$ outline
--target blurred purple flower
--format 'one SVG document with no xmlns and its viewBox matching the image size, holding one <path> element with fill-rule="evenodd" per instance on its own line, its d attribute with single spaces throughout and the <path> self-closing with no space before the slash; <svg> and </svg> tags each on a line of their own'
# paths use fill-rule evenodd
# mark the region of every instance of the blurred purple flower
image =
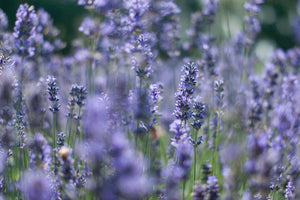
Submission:
<svg viewBox="0 0 300 200">
<path fill-rule="evenodd" d="M 32 200 L 49 200 L 52 198 L 51 183 L 51 182 L 45 173 L 39 170 L 35 170 L 37 171 L 27 171 L 21 184 L 21 189 L 26 198 Z"/>
<path fill-rule="evenodd" d="M 8 25 L 8 19 L 6 15 L 3 11 L 4 10 L 0 9 L 0 29 L 1 31 L 5 31 Z"/>
<path fill-rule="evenodd" d="M 27 4 L 21 4 L 18 9 L 17 12 L 16 16 L 17 20 L 16 19 L 14 30 L 15 44 L 18 51 L 18 54 L 22 56 L 27 56 L 32 57 L 35 53 L 35 49 L 33 46 L 33 40 L 36 34 L 36 27 L 38 22 L 37 20 L 37 16 L 35 12 L 34 7 Z"/>
</svg>

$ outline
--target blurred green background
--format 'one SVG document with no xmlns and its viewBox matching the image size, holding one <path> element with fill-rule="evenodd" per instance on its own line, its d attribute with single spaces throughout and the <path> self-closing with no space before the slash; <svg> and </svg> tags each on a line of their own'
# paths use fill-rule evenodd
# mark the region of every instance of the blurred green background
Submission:
<svg viewBox="0 0 300 200">
<path fill-rule="evenodd" d="M 0 7 L 8 15 L 9 21 L 9 29 L 12 30 L 14 25 L 16 11 L 20 3 L 27 3 L 35 6 L 36 9 L 43 7 L 52 17 L 55 25 L 61 32 L 59 36 L 63 41 L 67 42 L 68 46 L 65 52 L 69 51 L 70 44 L 72 40 L 80 35 L 78 28 L 84 16 L 89 12 L 82 7 L 77 5 L 77 0 L 0 0 Z M 292 48 L 295 44 L 294 36 L 292 33 L 291 26 L 297 16 L 297 0 L 266 0 L 262 7 L 262 11 L 259 16 L 262 24 L 262 31 L 258 37 L 258 41 L 262 42 L 262 46 L 267 47 L 268 50 L 277 47 L 285 49 Z M 214 33 L 220 41 L 233 35 L 235 31 L 242 30 L 243 15 L 245 14 L 243 8 L 244 0 L 220 0 L 220 5 L 216 25 L 215 23 Z M 195 11 L 201 10 L 202 0 L 176 0 L 177 6 L 178 4 L 182 11 L 180 15 L 181 31 L 182 38 L 185 38 L 185 31 L 189 26 L 191 13 Z M 256 45 L 260 48 L 260 42 Z M 228 30 L 228 24 L 230 28 Z"/>
</svg>

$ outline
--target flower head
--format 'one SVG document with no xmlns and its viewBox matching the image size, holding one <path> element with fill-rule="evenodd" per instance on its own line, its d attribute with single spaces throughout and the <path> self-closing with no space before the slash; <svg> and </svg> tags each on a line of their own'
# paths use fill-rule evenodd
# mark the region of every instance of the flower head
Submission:
<svg viewBox="0 0 300 200">
<path fill-rule="evenodd" d="M 35 49 L 33 46 L 33 40 L 36 34 L 36 27 L 38 22 L 37 20 L 37 16 L 35 12 L 34 7 L 27 4 L 21 4 L 18 9 L 17 12 L 16 17 L 17 19 L 15 23 L 14 32 L 13 34 L 15 38 L 15 45 L 18 51 L 18 54 L 22 56 L 27 56 L 32 57 L 35 53 Z"/>
</svg>

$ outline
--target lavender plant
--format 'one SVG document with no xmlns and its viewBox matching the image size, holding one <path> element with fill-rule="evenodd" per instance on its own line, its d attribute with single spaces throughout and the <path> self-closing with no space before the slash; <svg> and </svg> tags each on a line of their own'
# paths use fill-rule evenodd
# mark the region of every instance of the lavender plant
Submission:
<svg viewBox="0 0 300 200">
<path fill-rule="evenodd" d="M 21 4 L 17 10 L 15 26 L 10 30 L 5 12 L 0 9 L 0 199 L 92 199 L 111 200 L 115 199 L 150 200 L 161 199 L 165 200 L 270 199 L 299 199 L 300 177 L 299 133 L 300 129 L 299 82 L 300 48 L 296 45 L 290 49 L 275 48 L 265 60 L 256 55 L 261 29 L 259 12 L 264 12 L 264 0 L 250 0 L 241 5 L 232 5 L 244 11 L 238 32 L 231 35 L 230 19 L 224 24 L 226 1 L 207 0 L 197 4 L 190 15 L 191 22 L 185 19 L 185 1 L 178 4 L 172 0 L 128 0 L 124 1 L 78 0 L 77 4 L 87 9 L 87 14 L 78 28 L 79 35 L 72 43 L 70 52 L 60 52 L 65 46 L 49 13 L 41 8 L 35 11 L 33 5 Z M 224 32 L 224 25 L 230 34 Z"/>
</svg>

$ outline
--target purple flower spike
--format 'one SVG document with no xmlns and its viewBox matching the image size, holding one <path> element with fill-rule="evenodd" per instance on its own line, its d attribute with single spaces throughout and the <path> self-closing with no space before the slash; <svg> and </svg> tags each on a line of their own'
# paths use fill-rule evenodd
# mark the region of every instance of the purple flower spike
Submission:
<svg viewBox="0 0 300 200">
<path fill-rule="evenodd" d="M 15 45 L 17 49 L 19 55 L 26 57 L 27 56 L 32 57 L 35 53 L 35 49 L 33 45 L 33 40 L 36 34 L 36 27 L 38 22 L 37 20 L 37 16 L 35 12 L 34 7 L 27 4 L 21 4 L 18 9 L 17 12 L 16 17 L 17 19 L 15 23 L 14 32 L 13 34 L 16 40 L 15 41 Z"/>
</svg>

